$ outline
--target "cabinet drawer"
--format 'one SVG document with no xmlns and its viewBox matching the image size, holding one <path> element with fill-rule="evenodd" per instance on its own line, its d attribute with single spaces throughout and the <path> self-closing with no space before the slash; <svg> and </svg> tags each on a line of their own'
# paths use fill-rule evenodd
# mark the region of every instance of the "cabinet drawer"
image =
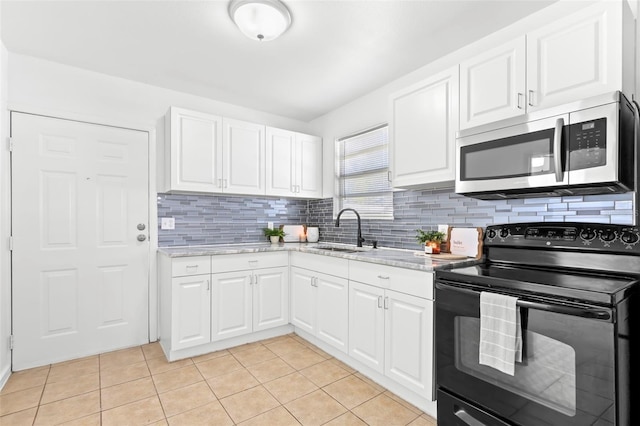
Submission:
<svg viewBox="0 0 640 426">
<path fill-rule="evenodd" d="M 355 281 L 397 291 L 403 293 L 408 294 L 427 299 L 433 299 L 433 272 L 428 272 L 376 264 L 365 262 L 349 261 L 349 279 Z"/>
<path fill-rule="evenodd" d="M 295 266 L 306 269 L 323 272 L 323 273 L 335 276 L 346 278 L 348 275 L 348 260 L 317 254 L 295 252 L 291 252 L 291 266 Z"/>
<path fill-rule="evenodd" d="M 284 251 L 278 252 L 264 252 L 237 254 L 219 255 L 212 255 L 212 273 L 226 272 L 244 270 L 249 270 L 261 268 L 268 268 L 273 267 L 288 266 L 288 252 Z"/>
<path fill-rule="evenodd" d="M 172 259 L 172 277 L 176 277 L 193 275 L 208 274 L 211 272 L 211 263 L 210 256 L 198 256 L 194 257 L 181 257 Z"/>
</svg>

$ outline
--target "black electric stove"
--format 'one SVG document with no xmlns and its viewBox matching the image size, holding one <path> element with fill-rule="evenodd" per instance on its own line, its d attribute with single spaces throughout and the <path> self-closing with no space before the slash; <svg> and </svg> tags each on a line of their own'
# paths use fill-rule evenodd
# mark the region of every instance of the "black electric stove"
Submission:
<svg viewBox="0 0 640 426">
<path fill-rule="evenodd" d="M 489 226 L 484 237 L 484 262 L 476 266 L 436 271 L 436 337 L 439 425 L 483 424 L 488 425 L 623 425 L 640 424 L 637 411 L 630 402 L 638 398 L 638 367 L 631 363 L 632 356 L 639 360 L 640 307 L 638 285 L 640 277 L 640 227 L 634 226 L 569 223 L 530 223 Z M 477 353 L 479 330 L 479 296 L 482 291 L 517 296 L 523 319 L 523 336 L 528 343 L 524 363 L 517 365 L 514 377 L 478 364 Z"/>
</svg>

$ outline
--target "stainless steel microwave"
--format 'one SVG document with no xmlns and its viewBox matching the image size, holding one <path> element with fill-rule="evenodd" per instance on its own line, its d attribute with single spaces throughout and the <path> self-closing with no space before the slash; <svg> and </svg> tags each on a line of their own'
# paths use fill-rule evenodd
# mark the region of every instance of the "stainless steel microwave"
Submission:
<svg viewBox="0 0 640 426">
<path fill-rule="evenodd" d="M 628 192 L 634 190 L 637 163 L 636 136 L 637 121 L 634 107 L 619 91 L 609 94 L 499 122 L 459 132 L 456 142 L 456 160 L 457 168 L 455 192 L 476 198 L 485 199 L 515 198 L 526 195 L 543 196 L 577 195 Z"/>
</svg>

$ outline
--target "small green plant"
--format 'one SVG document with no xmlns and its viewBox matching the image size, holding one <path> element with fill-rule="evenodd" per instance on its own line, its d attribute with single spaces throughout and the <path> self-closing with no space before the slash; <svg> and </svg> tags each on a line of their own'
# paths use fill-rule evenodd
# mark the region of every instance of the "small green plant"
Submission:
<svg viewBox="0 0 640 426">
<path fill-rule="evenodd" d="M 275 236 L 279 237 L 283 237 L 286 235 L 284 231 L 280 228 L 272 228 L 274 229 L 267 228 L 263 228 L 264 235 L 268 237 Z"/>
<path fill-rule="evenodd" d="M 430 241 L 434 242 L 441 243 L 445 237 L 444 233 L 437 231 L 428 231 L 426 232 L 420 229 L 416 229 L 417 234 L 415 238 L 419 243 L 423 244 Z"/>
</svg>

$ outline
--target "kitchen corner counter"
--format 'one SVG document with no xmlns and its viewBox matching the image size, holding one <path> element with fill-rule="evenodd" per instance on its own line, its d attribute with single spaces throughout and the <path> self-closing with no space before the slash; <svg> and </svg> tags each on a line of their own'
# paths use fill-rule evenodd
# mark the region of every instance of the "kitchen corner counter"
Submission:
<svg viewBox="0 0 640 426">
<path fill-rule="evenodd" d="M 346 245 L 323 243 L 282 243 L 275 245 L 267 243 L 256 243 L 254 244 L 220 245 L 198 246 L 168 247 L 158 249 L 158 253 L 171 257 L 202 256 L 266 252 L 285 251 L 296 251 L 371 263 L 431 272 L 436 270 L 475 265 L 481 262 L 474 258 L 458 260 L 441 260 L 420 256 L 418 251 L 402 249 L 386 248 L 373 249 L 369 247 L 361 248 Z M 323 247 L 350 248 L 354 252 L 342 252 L 323 249 Z"/>
</svg>

